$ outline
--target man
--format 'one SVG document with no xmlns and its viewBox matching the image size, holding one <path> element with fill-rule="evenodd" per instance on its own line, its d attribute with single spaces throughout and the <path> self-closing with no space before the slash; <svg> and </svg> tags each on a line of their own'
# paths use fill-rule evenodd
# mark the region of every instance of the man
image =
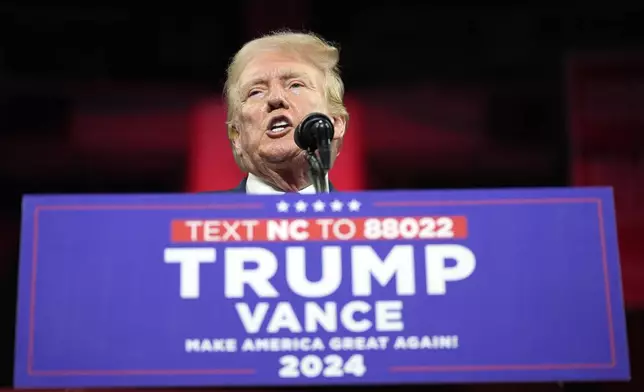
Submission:
<svg viewBox="0 0 644 392">
<path fill-rule="evenodd" d="M 314 188 L 308 176 L 308 164 L 305 154 L 294 142 L 294 129 L 304 117 L 313 112 L 325 113 L 333 121 L 335 133 L 332 143 L 332 163 L 339 153 L 349 117 L 343 102 L 344 86 L 338 70 L 339 50 L 314 34 L 296 33 L 287 31 L 274 33 L 251 41 L 244 45 L 234 57 L 227 71 L 225 95 L 228 108 L 227 121 L 228 135 L 237 164 L 248 175 L 234 191 L 250 194 L 276 194 L 288 192 L 315 193 Z"/>
</svg>

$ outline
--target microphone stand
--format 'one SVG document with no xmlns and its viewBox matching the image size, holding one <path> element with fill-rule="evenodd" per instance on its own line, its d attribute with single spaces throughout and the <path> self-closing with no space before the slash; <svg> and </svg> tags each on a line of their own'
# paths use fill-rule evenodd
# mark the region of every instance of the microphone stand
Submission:
<svg viewBox="0 0 644 392">
<path fill-rule="evenodd" d="M 308 150 L 306 154 L 307 160 L 309 164 L 309 177 L 314 186 L 317 193 L 329 193 L 329 188 L 327 176 L 327 170 L 325 170 L 321 161 L 314 151 Z"/>
<path fill-rule="evenodd" d="M 330 158 L 331 154 L 330 147 L 330 140 L 328 136 L 325 132 L 319 131 L 316 136 L 318 147 L 318 154 L 315 153 L 315 148 L 311 148 L 307 150 L 307 158 L 309 165 L 309 177 L 314 186 L 317 193 L 329 193 L 329 186 L 327 174 L 330 168 Z"/>
</svg>

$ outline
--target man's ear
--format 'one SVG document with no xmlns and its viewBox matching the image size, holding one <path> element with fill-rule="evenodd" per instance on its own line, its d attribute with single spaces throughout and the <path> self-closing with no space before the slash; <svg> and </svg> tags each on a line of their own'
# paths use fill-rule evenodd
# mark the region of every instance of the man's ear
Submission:
<svg viewBox="0 0 644 392">
<path fill-rule="evenodd" d="M 241 148 L 240 134 L 236 127 L 231 124 L 228 128 L 228 136 L 232 151 L 234 159 L 238 166 L 242 171 L 246 170 L 242 160 L 241 153 L 242 149 Z"/>
<path fill-rule="evenodd" d="M 236 143 L 239 139 L 239 132 L 237 128 L 234 124 L 230 123 L 229 122 L 227 129 L 228 133 L 228 137 L 231 143 Z"/>
<path fill-rule="evenodd" d="M 334 125 L 334 140 L 341 140 L 344 136 L 346 129 L 347 123 L 345 118 L 338 116 L 332 118 Z"/>
<path fill-rule="evenodd" d="M 232 148 L 234 153 L 237 155 L 241 147 L 240 144 L 240 134 L 237 128 L 234 124 L 230 124 L 228 127 L 228 137 Z"/>
</svg>

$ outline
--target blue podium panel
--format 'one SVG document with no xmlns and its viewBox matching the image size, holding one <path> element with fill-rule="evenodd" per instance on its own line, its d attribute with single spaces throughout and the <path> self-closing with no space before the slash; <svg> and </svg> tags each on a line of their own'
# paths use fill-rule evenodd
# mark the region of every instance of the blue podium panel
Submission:
<svg viewBox="0 0 644 392">
<path fill-rule="evenodd" d="M 28 196 L 24 197 L 15 364 L 15 386 L 55 388 L 125 386 L 269 386 L 610 380 L 626 380 L 630 378 L 612 190 L 605 188 L 337 193 L 318 195 L 249 196 L 233 194 Z"/>
</svg>

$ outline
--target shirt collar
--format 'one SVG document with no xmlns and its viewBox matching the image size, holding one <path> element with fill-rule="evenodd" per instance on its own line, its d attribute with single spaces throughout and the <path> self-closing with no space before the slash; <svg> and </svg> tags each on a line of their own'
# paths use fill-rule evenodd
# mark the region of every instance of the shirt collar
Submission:
<svg viewBox="0 0 644 392">
<path fill-rule="evenodd" d="M 272 186 L 253 174 L 249 172 L 246 184 L 246 194 L 265 195 L 274 195 L 285 194 L 285 192 L 281 190 L 276 189 Z M 311 185 L 299 191 L 298 193 L 303 194 L 316 194 L 315 187 Z"/>
</svg>

